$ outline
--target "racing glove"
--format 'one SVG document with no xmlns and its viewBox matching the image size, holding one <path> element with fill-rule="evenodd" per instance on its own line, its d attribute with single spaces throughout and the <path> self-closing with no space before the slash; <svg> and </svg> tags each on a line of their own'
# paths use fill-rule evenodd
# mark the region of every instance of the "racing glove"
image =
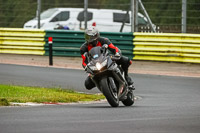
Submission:
<svg viewBox="0 0 200 133">
<path fill-rule="evenodd" d="M 119 52 L 116 52 L 115 55 L 115 57 L 120 57 L 121 56 Z"/>
</svg>

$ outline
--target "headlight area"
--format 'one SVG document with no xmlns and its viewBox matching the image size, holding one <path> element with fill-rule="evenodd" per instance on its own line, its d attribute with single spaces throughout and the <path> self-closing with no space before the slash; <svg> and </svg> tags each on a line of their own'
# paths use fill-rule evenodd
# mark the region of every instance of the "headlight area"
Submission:
<svg viewBox="0 0 200 133">
<path fill-rule="evenodd" d="M 102 66 L 98 61 L 96 64 L 96 67 L 99 71 L 102 67 Z"/>
<path fill-rule="evenodd" d="M 107 59 L 105 60 L 101 63 L 97 62 L 96 64 L 96 68 L 99 70 L 100 70 L 105 66 L 107 65 Z"/>
<path fill-rule="evenodd" d="M 97 70 L 96 66 L 89 66 L 89 68 L 93 71 Z"/>
<path fill-rule="evenodd" d="M 107 65 L 107 59 L 105 60 L 101 63 L 97 62 L 94 67 L 94 65 L 89 65 L 88 67 L 93 71 L 100 70 Z"/>
</svg>

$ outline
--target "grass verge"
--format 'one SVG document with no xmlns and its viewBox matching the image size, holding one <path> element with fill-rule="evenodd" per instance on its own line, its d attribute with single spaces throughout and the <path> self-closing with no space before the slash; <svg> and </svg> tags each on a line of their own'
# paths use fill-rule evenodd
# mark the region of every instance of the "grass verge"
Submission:
<svg viewBox="0 0 200 133">
<path fill-rule="evenodd" d="M 86 94 L 80 93 L 70 90 L 64 90 L 60 88 L 47 88 L 29 87 L 20 86 L 4 85 L 0 85 L 0 106 L 8 106 L 10 102 L 26 103 L 27 102 L 44 103 L 48 102 L 57 103 L 66 103 L 84 101 L 97 101 L 101 99 L 105 99 L 103 95 L 91 94 Z"/>
</svg>

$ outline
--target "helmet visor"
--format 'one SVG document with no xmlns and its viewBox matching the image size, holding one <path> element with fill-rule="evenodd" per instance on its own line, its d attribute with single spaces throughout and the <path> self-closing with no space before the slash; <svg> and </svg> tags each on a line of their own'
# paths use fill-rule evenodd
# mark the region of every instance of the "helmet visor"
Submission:
<svg viewBox="0 0 200 133">
<path fill-rule="evenodd" d="M 98 38 L 98 34 L 92 35 L 85 34 L 85 40 L 88 42 L 92 42 Z"/>
</svg>

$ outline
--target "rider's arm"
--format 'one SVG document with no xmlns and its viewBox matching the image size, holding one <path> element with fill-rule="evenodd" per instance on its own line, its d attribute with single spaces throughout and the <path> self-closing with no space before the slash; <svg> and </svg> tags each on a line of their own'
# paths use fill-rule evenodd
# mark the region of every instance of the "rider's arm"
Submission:
<svg viewBox="0 0 200 133">
<path fill-rule="evenodd" d="M 82 65 L 84 69 L 87 65 L 87 63 L 86 54 L 84 53 L 88 52 L 87 48 L 85 43 L 80 47 L 80 51 L 82 59 Z"/>
<path fill-rule="evenodd" d="M 81 55 L 82 57 L 82 65 L 84 69 L 87 65 L 85 61 L 86 61 L 86 57 L 83 55 L 85 54 Z"/>
<path fill-rule="evenodd" d="M 111 50 L 114 54 L 115 52 L 115 54 L 119 52 L 119 49 L 111 43 L 111 44 L 108 45 L 110 51 Z"/>
<path fill-rule="evenodd" d="M 115 54 L 119 52 L 120 52 L 119 48 L 118 48 L 112 44 L 112 42 L 107 38 L 105 38 L 101 37 L 100 39 L 102 42 L 102 44 L 107 44 L 108 45 L 108 49 L 112 52 L 114 53 L 112 54 Z"/>
</svg>

